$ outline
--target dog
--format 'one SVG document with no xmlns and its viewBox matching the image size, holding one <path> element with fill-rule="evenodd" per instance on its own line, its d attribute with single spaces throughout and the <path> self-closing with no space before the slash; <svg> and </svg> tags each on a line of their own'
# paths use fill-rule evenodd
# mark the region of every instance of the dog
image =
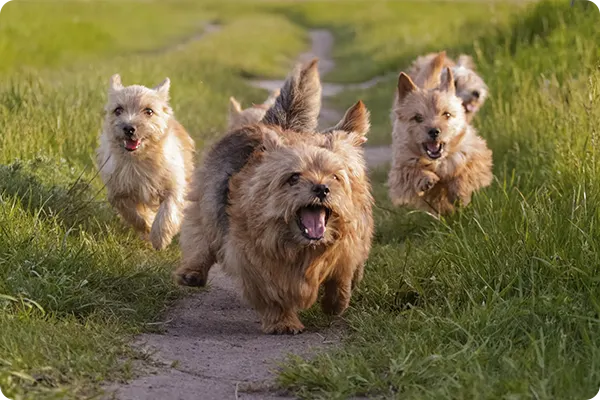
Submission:
<svg viewBox="0 0 600 400">
<path fill-rule="evenodd" d="M 362 102 L 356 103 L 336 126 L 317 133 L 317 119 L 320 110 L 321 88 L 316 60 L 302 67 L 297 66 L 286 81 L 276 102 L 266 113 L 261 122 L 230 132 L 212 147 L 195 174 L 190 191 L 190 205 L 186 208 L 180 241 L 183 261 L 174 275 L 180 285 L 205 286 L 211 266 L 218 262 L 226 273 L 239 280 L 244 297 L 260 315 L 263 332 L 275 334 L 296 334 L 305 330 L 296 312 L 308 308 L 316 302 L 320 285 L 325 287 L 320 307 L 328 314 L 339 315 L 348 307 L 353 287 L 362 280 L 364 264 L 370 251 L 373 232 L 372 197 L 362 149 L 369 126 L 369 113 Z"/>
<path fill-rule="evenodd" d="M 439 53 L 421 72 L 417 77 L 423 88 L 418 87 L 408 75 L 403 72 L 399 75 L 396 94 L 392 114 L 393 125 L 392 140 L 392 166 L 388 177 L 389 195 L 395 205 L 408 205 L 438 214 L 446 214 L 454 211 L 456 203 L 464 205 L 469 204 L 473 192 L 492 183 L 492 152 L 488 149 L 485 141 L 468 122 L 461 101 L 456 95 L 455 82 L 452 70 L 446 66 L 445 53 Z M 446 70 L 446 74 L 440 74 L 442 67 Z"/>
<path fill-rule="evenodd" d="M 458 57 L 456 62 L 446 56 L 444 66 L 451 69 L 454 79 L 456 94 L 462 101 L 468 123 L 470 123 L 474 117 L 484 104 L 488 96 L 489 90 L 483 79 L 476 73 L 476 67 L 472 57 L 463 54 Z M 424 56 L 419 57 L 414 61 L 409 70 L 408 74 L 417 86 L 421 86 L 423 82 L 419 82 L 419 75 L 423 75 L 422 71 L 428 67 L 438 55 L 437 53 L 431 53 Z M 446 68 L 443 68 L 441 79 L 446 80 Z"/>
<path fill-rule="evenodd" d="M 264 103 L 260 104 L 254 104 L 246 109 L 242 109 L 241 105 L 234 97 L 230 97 L 229 115 L 227 131 L 231 131 L 240 128 L 245 125 L 253 124 L 258 122 L 262 119 L 269 108 L 275 104 L 276 99 L 280 92 L 279 88 L 271 93 Z"/>
<path fill-rule="evenodd" d="M 183 127 L 174 117 L 169 102 L 170 79 L 166 78 L 163 82 L 153 89 L 138 85 L 122 86 L 120 75 L 114 75 L 111 79 L 107 103 L 105 107 L 105 118 L 97 152 L 97 162 L 100 170 L 99 174 L 106 187 L 108 200 L 124 220 L 137 231 L 157 249 L 163 249 L 168 246 L 180 228 L 188 183 L 193 172 L 194 142 Z"/>
</svg>

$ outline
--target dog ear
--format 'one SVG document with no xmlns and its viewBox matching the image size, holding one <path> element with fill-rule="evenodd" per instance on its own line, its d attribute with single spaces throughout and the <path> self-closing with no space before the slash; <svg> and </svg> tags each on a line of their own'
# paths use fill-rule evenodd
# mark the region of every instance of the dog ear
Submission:
<svg viewBox="0 0 600 400">
<path fill-rule="evenodd" d="M 111 76 L 110 81 L 110 91 L 114 92 L 123 89 L 124 86 L 122 85 L 121 78 L 119 74 L 115 74 Z"/>
<path fill-rule="evenodd" d="M 317 127 L 317 121 L 320 110 L 321 102 L 321 85 L 317 66 L 318 60 L 316 58 L 304 66 L 298 65 L 286 80 L 274 104 L 267 112 L 261 121 L 268 125 L 275 125 L 287 130 L 314 132 Z"/>
<path fill-rule="evenodd" d="M 351 133 L 353 132 L 364 138 L 363 143 L 367 141 L 366 136 L 370 128 L 370 114 L 363 102 L 359 100 L 359 101 L 346 111 L 344 116 L 339 123 L 323 132 L 323 133 L 327 133 L 339 130 Z"/>
<path fill-rule="evenodd" d="M 462 67 L 473 70 L 474 71 L 476 70 L 476 66 L 474 62 L 472 57 L 468 55 L 463 54 L 458 57 L 457 62 L 457 66 Z"/>
<path fill-rule="evenodd" d="M 242 112 L 242 108 L 240 103 L 233 97 L 230 97 L 229 102 L 229 113 L 230 117 L 233 116 L 240 114 Z"/>
<path fill-rule="evenodd" d="M 453 74 L 451 68 L 447 67 L 445 71 L 446 72 L 445 76 L 445 80 L 441 83 L 440 88 L 443 91 L 449 92 L 450 94 L 455 95 L 456 92 Z"/>
<path fill-rule="evenodd" d="M 417 87 L 408 75 L 403 72 L 401 72 L 398 79 L 397 89 L 398 93 L 398 101 L 400 102 L 409 94 L 418 89 Z"/>
<path fill-rule="evenodd" d="M 154 89 L 159 95 L 162 99 L 163 98 L 166 102 L 169 98 L 170 80 L 167 76 L 159 85 L 157 85 Z"/>
<path fill-rule="evenodd" d="M 261 133 L 263 133 L 262 138 L 262 145 L 265 151 L 270 152 L 278 149 L 282 147 L 283 143 L 279 134 L 271 129 L 266 129 Z"/>
<path fill-rule="evenodd" d="M 436 55 L 426 67 L 420 72 L 418 76 L 415 80 L 417 85 L 423 88 L 428 89 L 435 88 L 439 86 L 441 82 L 441 74 L 445 64 L 446 60 L 446 51 L 442 51 Z"/>
</svg>

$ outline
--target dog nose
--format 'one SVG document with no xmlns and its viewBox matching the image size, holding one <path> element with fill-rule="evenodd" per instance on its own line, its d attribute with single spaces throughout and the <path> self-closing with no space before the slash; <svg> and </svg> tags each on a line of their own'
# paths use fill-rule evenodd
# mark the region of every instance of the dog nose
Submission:
<svg viewBox="0 0 600 400">
<path fill-rule="evenodd" d="M 428 133 L 431 138 L 433 139 L 437 139 L 441 132 L 439 128 L 431 128 Z"/>
<path fill-rule="evenodd" d="M 123 127 L 123 130 L 126 135 L 131 136 L 135 133 L 136 128 L 130 125 L 127 125 Z"/>
<path fill-rule="evenodd" d="M 325 201 L 324 200 L 330 192 L 330 190 L 328 186 L 323 184 L 318 184 L 313 186 L 313 191 L 317 198 L 318 197 L 321 201 Z"/>
<path fill-rule="evenodd" d="M 472 94 L 473 97 L 478 98 L 480 97 L 480 92 L 478 91 L 473 91 Z"/>
</svg>

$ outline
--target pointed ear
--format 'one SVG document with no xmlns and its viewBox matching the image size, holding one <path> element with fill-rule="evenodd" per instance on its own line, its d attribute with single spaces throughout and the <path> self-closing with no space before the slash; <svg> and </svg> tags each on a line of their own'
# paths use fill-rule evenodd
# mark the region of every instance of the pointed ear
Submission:
<svg viewBox="0 0 600 400">
<path fill-rule="evenodd" d="M 321 86 L 317 64 L 319 60 L 315 59 L 303 66 L 298 65 L 286 80 L 273 106 L 268 110 L 263 119 L 262 122 L 268 125 L 275 125 L 287 130 L 311 132 L 315 132 L 317 125 L 317 121 L 321 105 Z"/>
<path fill-rule="evenodd" d="M 263 132 L 262 145 L 266 152 L 270 152 L 282 147 L 283 143 L 278 133 L 270 129 L 264 129 Z"/>
<path fill-rule="evenodd" d="M 277 90 L 272 91 L 270 95 L 267 99 L 263 104 L 264 106 L 268 107 L 272 107 L 275 103 L 280 93 L 280 89 L 275 89 Z"/>
<path fill-rule="evenodd" d="M 417 86 L 413 82 L 409 76 L 403 72 L 401 72 L 398 79 L 398 83 L 397 87 L 398 93 L 398 101 L 401 102 L 409 94 L 417 90 Z"/>
<path fill-rule="evenodd" d="M 453 74 L 451 69 L 449 67 L 444 71 L 446 72 L 445 76 L 446 76 L 445 80 L 441 83 L 440 88 L 443 91 L 449 92 L 454 96 L 456 92 L 455 87 Z"/>
<path fill-rule="evenodd" d="M 234 116 L 240 114 L 242 111 L 241 105 L 234 97 L 230 97 L 229 102 L 229 114 L 230 116 Z"/>
<path fill-rule="evenodd" d="M 122 86 L 121 78 L 119 74 L 114 74 L 110 79 L 110 91 L 113 92 L 123 89 L 123 84 Z"/>
<path fill-rule="evenodd" d="M 436 88 L 440 85 L 441 79 L 441 74 L 443 69 L 446 62 L 446 51 L 442 51 L 436 55 L 426 67 L 420 72 L 418 77 L 416 78 L 417 84 L 426 89 Z"/>
<path fill-rule="evenodd" d="M 353 132 L 364 138 L 363 144 L 366 140 L 366 135 L 370 128 L 370 114 L 363 102 L 359 100 L 357 103 L 347 110 L 344 116 L 339 123 L 323 132 L 328 133 L 333 131 L 340 130 L 349 133 Z"/>
<path fill-rule="evenodd" d="M 168 77 L 153 89 L 158 93 L 160 97 L 162 97 L 165 101 L 169 99 L 170 81 L 171 80 Z"/>
<path fill-rule="evenodd" d="M 468 55 L 463 54 L 458 57 L 457 62 L 457 66 L 466 67 L 464 68 L 470 69 L 474 71 L 476 70 L 476 67 L 472 57 Z"/>
</svg>

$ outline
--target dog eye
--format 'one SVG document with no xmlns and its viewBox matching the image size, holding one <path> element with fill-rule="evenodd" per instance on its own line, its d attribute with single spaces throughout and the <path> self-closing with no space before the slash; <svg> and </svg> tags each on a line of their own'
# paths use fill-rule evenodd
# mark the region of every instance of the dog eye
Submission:
<svg viewBox="0 0 600 400">
<path fill-rule="evenodd" d="M 416 114 L 413 118 L 414 121 L 418 123 L 422 123 L 423 121 L 424 120 L 422 115 L 420 114 Z"/>
<path fill-rule="evenodd" d="M 144 111 L 144 112 L 147 116 L 151 116 L 155 113 L 154 112 L 151 108 L 146 108 Z"/>
<path fill-rule="evenodd" d="M 339 179 L 338 175 L 333 175 L 333 179 L 337 181 L 339 181 Z"/>
<path fill-rule="evenodd" d="M 455 80 L 454 83 L 455 88 L 458 87 L 458 80 Z"/>
<path fill-rule="evenodd" d="M 289 178 L 287 182 L 290 186 L 297 184 L 300 178 L 300 174 L 298 173 L 293 173 Z"/>
<path fill-rule="evenodd" d="M 114 109 L 113 113 L 117 116 L 121 115 L 123 111 L 124 111 L 122 107 L 118 106 L 120 107 L 118 107 Z"/>
<path fill-rule="evenodd" d="M 449 119 L 452 115 L 448 112 L 444 112 L 442 115 L 446 118 Z"/>
</svg>

